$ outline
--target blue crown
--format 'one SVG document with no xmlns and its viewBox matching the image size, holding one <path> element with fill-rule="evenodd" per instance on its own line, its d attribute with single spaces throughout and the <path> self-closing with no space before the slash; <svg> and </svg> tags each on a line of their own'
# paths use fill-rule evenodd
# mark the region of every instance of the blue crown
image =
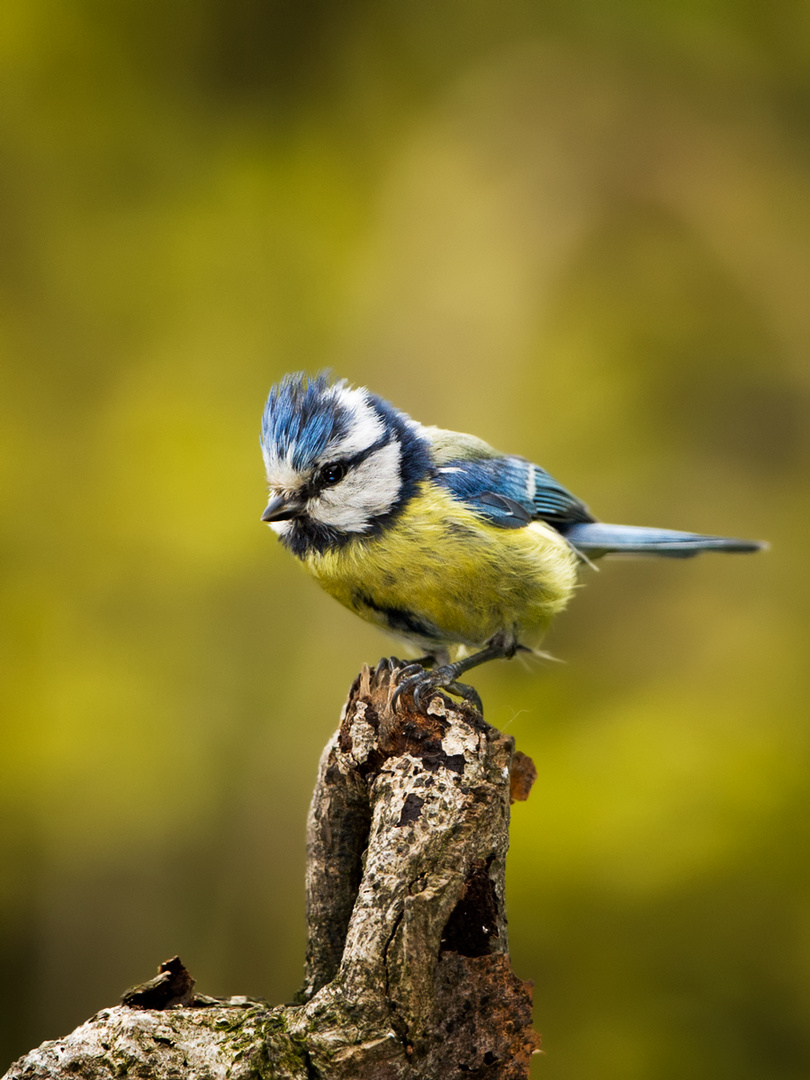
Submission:
<svg viewBox="0 0 810 1080">
<path fill-rule="evenodd" d="M 261 443 L 267 453 L 280 458 L 288 458 L 295 469 L 300 471 L 307 467 L 332 443 L 346 434 L 350 418 L 334 391 L 344 386 L 345 382 L 331 382 L 327 372 L 313 377 L 301 372 L 286 375 L 271 390 L 263 413 Z"/>
</svg>

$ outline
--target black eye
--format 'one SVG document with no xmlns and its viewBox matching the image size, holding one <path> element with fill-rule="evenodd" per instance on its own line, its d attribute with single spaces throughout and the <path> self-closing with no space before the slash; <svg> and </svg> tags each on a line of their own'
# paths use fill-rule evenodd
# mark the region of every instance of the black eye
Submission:
<svg viewBox="0 0 810 1080">
<path fill-rule="evenodd" d="M 341 462 L 336 462 L 324 466 L 319 473 L 319 481 L 324 486 L 333 486 L 343 479 L 347 471 L 347 466 Z"/>
</svg>

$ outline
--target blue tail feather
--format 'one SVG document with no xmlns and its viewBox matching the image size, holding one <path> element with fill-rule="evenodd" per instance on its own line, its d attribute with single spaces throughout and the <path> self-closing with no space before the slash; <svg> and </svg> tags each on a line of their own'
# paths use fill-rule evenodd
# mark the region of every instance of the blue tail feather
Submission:
<svg viewBox="0 0 810 1080">
<path fill-rule="evenodd" d="M 761 542 L 653 528 L 617 525 L 598 522 L 575 523 L 563 531 L 564 535 L 574 548 L 594 559 L 609 553 L 648 554 L 676 558 L 691 557 L 701 552 L 714 550 L 734 553 L 753 552 L 767 546 Z"/>
</svg>

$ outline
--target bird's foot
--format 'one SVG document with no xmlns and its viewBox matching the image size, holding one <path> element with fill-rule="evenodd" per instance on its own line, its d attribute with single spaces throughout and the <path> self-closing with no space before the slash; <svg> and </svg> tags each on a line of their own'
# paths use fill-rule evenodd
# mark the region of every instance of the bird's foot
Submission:
<svg viewBox="0 0 810 1080">
<path fill-rule="evenodd" d="M 425 656 L 414 660 L 408 659 L 402 660 L 393 656 L 381 658 L 376 665 L 375 672 L 378 677 L 385 671 L 398 680 L 402 678 L 404 673 L 410 675 L 421 670 L 434 667 L 436 662 L 433 656 Z"/>
<path fill-rule="evenodd" d="M 483 705 L 477 691 L 470 685 L 457 682 L 458 670 L 455 664 L 444 665 L 433 670 L 427 670 L 419 663 L 412 663 L 400 669 L 397 673 L 398 685 L 392 697 L 392 707 L 396 708 L 398 701 L 403 694 L 412 693 L 415 707 L 419 710 L 425 708 L 431 696 L 435 691 L 444 690 L 470 703 L 483 717 Z"/>
<path fill-rule="evenodd" d="M 398 672 L 403 667 L 406 662 L 400 660 L 394 656 L 381 658 L 378 662 L 375 669 L 375 674 L 379 676 L 386 672 L 393 674 Z"/>
</svg>

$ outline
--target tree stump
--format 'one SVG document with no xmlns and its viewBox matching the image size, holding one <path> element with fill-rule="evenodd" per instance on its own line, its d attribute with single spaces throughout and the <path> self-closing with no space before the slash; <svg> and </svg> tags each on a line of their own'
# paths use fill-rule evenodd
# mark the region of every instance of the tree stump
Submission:
<svg viewBox="0 0 810 1080">
<path fill-rule="evenodd" d="M 83 1076 L 84 1080 L 105 1080 L 126 1075 L 155 1078 L 186 1076 L 299 1080 L 484 1080 L 518 1080 L 528 1077 L 530 1058 L 540 1042 L 531 1025 L 531 985 L 515 977 L 509 963 L 504 897 L 511 780 L 518 798 L 527 796 L 533 770 L 527 758 L 514 754 L 513 741 L 488 726 L 473 707 L 436 692 L 423 711 L 406 695 L 391 707 L 399 663 L 385 660 L 373 670 L 364 667 L 351 689 L 339 728 L 323 752 L 308 823 L 307 902 L 308 935 L 305 982 L 296 1004 L 276 1007 L 244 998 L 216 999 L 193 994 L 193 982 L 176 958 L 162 965 L 159 977 L 127 994 L 122 1005 L 105 1009 L 65 1038 L 44 1044 L 12 1065 L 5 1080 Z"/>
</svg>

